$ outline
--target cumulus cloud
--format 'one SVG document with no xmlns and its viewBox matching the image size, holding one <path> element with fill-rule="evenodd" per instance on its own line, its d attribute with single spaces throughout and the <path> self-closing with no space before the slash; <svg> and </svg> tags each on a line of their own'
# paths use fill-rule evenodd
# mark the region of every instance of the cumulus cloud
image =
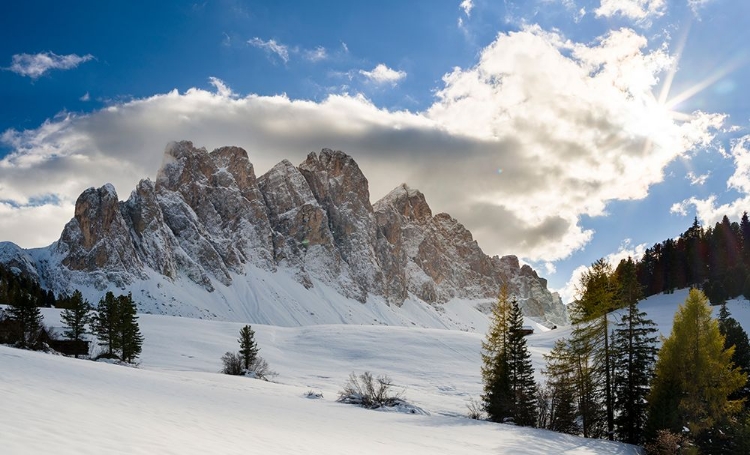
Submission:
<svg viewBox="0 0 750 455">
<path fill-rule="evenodd" d="M 403 182 L 423 191 L 434 212 L 448 212 L 465 225 L 489 254 L 515 254 L 530 261 L 555 261 L 586 245 L 594 233 L 581 227 L 580 216 L 604 216 L 608 201 L 644 198 L 652 184 L 662 181 L 664 168 L 677 157 L 689 158 L 692 150 L 710 143 L 723 117 L 697 112 L 678 122 L 651 94 L 660 73 L 672 64 L 666 50 L 645 51 L 646 39 L 629 30 L 613 31 L 591 45 L 572 42 L 560 35 L 531 27 L 500 36 L 481 53 L 474 67 L 457 68 L 445 75 L 431 107 L 422 112 L 392 111 L 377 107 L 362 95 L 332 95 L 320 102 L 290 99 L 284 96 L 236 96 L 222 81 L 212 80 L 216 92 L 193 89 L 122 102 L 89 114 L 69 114 L 49 120 L 35 129 L 5 131 L 0 141 L 13 152 L 0 162 L 1 197 L 21 207 L 34 197 L 55 193 L 61 204 L 71 204 L 84 188 L 112 182 L 124 200 L 140 178 L 156 175 L 164 147 L 170 140 L 189 139 L 209 149 L 230 144 L 245 148 L 260 174 L 284 158 L 300 163 L 308 152 L 326 147 L 343 150 L 353 156 L 369 179 L 373 202 Z M 0 218 L 0 232 L 24 246 L 35 246 L 32 226 L 16 230 Z M 68 217 L 48 222 L 61 227 Z"/>
<path fill-rule="evenodd" d="M 695 208 L 697 216 L 703 224 L 712 225 L 719 221 L 725 215 L 732 219 L 739 219 L 750 206 L 750 134 L 732 141 L 730 155 L 734 162 L 735 169 L 732 175 L 727 181 L 727 189 L 735 190 L 741 195 L 736 199 L 728 203 L 717 205 L 717 195 L 711 195 L 703 199 L 692 197 L 672 205 L 671 212 L 679 215 L 686 216 L 691 208 Z"/>
<path fill-rule="evenodd" d="M 407 72 L 394 70 L 381 63 L 376 66 L 372 71 L 359 70 L 359 73 L 372 82 L 379 84 L 389 84 L 394 85 L 407 76 Z"/>
<path fill-rule="evenodd" d="M 90 54 L 79 56 L 75 54 L 64 55 L 60 55 L 50 52 L 44 52 L 36 54 L 17 54 L 12 56 L 12 61 L 11 66 L 7 69 L 19 75 L 37 79 L 48 71 L 56 69 L 61 70 L 73 69 L 82 63 L 92 60 L 94 56 Z"/>
<path fill-rule="evenodd" d="M 666 8 L 666 4 L 665 0 L 601 0 L 600 6 L 594 11 L 597 17 L 611 17 L 619 15 L 631 19 L 641 21 L 662 16 L 665 12 Z M 691 1 L 706 1 L 704 0 L 688 0 Z"/>
<path fill-rule="evenodd" d="M 275 55 L 279 58 L 286 64 L 289 60 L 289 50 L 288 46 L 279 43 L 272 39 L 265 41 L 257 37 L 255 37 L 247 41 L 248 44 L 252 46 L 263 50 L 270 55 Z"/>
</svg>

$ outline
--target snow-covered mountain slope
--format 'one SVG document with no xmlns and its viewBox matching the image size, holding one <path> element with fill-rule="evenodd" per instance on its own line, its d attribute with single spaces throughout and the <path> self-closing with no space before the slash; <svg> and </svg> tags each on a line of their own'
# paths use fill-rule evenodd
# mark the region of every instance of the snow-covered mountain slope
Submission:
<svg viewBox="0 0 750 455">
<path fill-rule="evenodd" d="M 120 201 L 112 184 L 84 191 L 76 202 L 75 212 L 58 241 L 46 248 L 24 250 L 9 242 L 0 243 L 0 261 L 39 280 L 42 285 L 60 293 L 79 289 L 94 303 L 107 291 L 132 292 L 141 312 L 284 325 L 302 325 L 320 323 L 378 323 L 471 329 L 469 321 L 452 322 L 441 316 L 448 301 L 469 301 L 479 305 L 495 298 L 502 283 L 508 283 L 527 316 L 554 324 L 566 323 L 566 310 L 559 297 L 548 290 L 546 281 L 513 256 L 491 257 L 484 254 L 468 230 L 446 213 L 433 215 L 423 194 L 402 184 L 373 206 L 369 199 L 368 183 L 355 161 L 343 152 L 325 149 L 319 154 L 312 153 L 297 167 L 284 160 L 258 179 L 244 149 L 225 147 L 209 152 L 186 141 L 168 144 L 156 181 L 142 180 L 126 201 Z"/>
<path fill-rule="evenodd" d="M 480 334 L 452 330 L 426 329 L 388 326 L 322 325 L 290 328 L 253 324 L 260 352 L 278 374 L 273 383 L 219 374 L 221 354 L 238 348 L 237 335 L 242 323 L 141 314 L 139 322 L 145 339 L 141 363 L 138 369 L 0 347 L 0 394 L 2 400 L 0 453 L 9 454 L 30 454 L 54 452 L 59 454 L 142 453 L 213 453 L 338 454 L 398 453 L 421 454 L 550 454 L 637 454 L 635 447 L 598 440 L 589 440 L 546 431 L 473 421 L 465 417 L 468 399 L 480 395 Z M 365 371 L 389 375 L 408 401 L 429 413 L 420 415 L 370 411 L 334 402 L 349 373 Z M 528 341 L 538 352 L 547 352 L 562 329 L 532 334 Z M 43 309 L 46 324 L 58 325 L 59 310 Z M 304 398 L 308 389 L 324 394 L 322 399 Z"/>
</svg>

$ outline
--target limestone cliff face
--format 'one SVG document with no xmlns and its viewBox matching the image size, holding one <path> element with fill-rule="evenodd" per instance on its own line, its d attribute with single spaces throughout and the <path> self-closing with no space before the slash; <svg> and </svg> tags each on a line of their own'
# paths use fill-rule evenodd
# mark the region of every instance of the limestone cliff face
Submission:
<svg viewBox="0 0 750 455">
<path fill-rule="evenodd" d="M 130 236 L 128 226 L 121 213 L 117 193 L 112 185 L 107 184 L 98 189 L 90 188 L 83 192 L 76 201 L 74 217 L 65 227 L 60 239 L 55 246 L 58 252 L 64 255 L 62 265 L 71 271 L 90 272 L 102 276 L 120 286 L 145 276 L 139 272 L 143 269 L 143 263 L 137 253 Z"/>
<path fill-rule="evenodd" d="M 495 257 L 491 258 L 484 254 L 468 230 L 450 215 L 442 213 L 433 216 L 423 194 L 402 184 L 374 205 L 378 223 L 378 245 L 389 290 L 393 296 L 414 295 L 427 302 L 443 303 L 453 298 L 483 299 L 496 296 L 502 283 L 507 283 L 512 293 L 516 295 L 526 315 L 548 320 L 557 324 L 566 322 L 565 308 L 559 298 L 546 289 L 546 280 L 541 278 L 527 265 L 521 267 L 516 256 Z"/>
<path fill-rule="evenodd" d="M 307 158 L 299 167 L 317 201 L 327 214 L 329 227 L 334 243 L 343 261 L 347 263 L 354 287 L 354 297 L 358 300 L 364 302 L 368 293 L 383 295 L 383 276 L 377 260 L 374 242 L 376 238 L 376 224 L 369 198 L 368 182 L 353 159 L 343 152 L 324 149 L 319 156 L 314 153 L 309 154 Z"/>
<path fill-rule="evenodd" d="M 156 274 L 172 281 L 186 278 L 202 287 L 208 299 L 217 286 L 233 286 L 235 280 L 242 280 L 249 265 L 275 273 L 287 273 L 310 290 L 318 282 L 327 284 L 346 297 L 365 302 L 370 296 L 383 298 L 389 305 L 400 305 L 411 296 L 438 305 L 454 298 L 494 299 L 502 282 L 509 284 L 523 306 L 525 314 L 556 323 L 565 323 L 565 309 L 558 297 L 547 290 L 546 281 L 512 255 L 500 258 L 486 256 L 465 226 L 445 213 L 433 214 L 423 194 L 402 184 L 375 204 L 371 204 L 367 180 L 354 160 L 343 152 L 324 149 L 318 154 L 312 153 L 297 167 L 285 159 L 258 179 L 244 149 L 224 146 L 211 152 L 185 141 L 168 144 L 156 181 L 142 180 L 126 201 L 120 202 L 112 185 L 88 189 L 78 198 L 73 219 L 66 226 L 59 241 L 50 247 L 60 263 L 39 263 L 33 272 L 63 291 L 92 281 L 98 290 L 111 285 L 122 287 L 145 280 Z M 22 254 L 5 244 L 6 257 L 21 265 Z"/>
</svg>

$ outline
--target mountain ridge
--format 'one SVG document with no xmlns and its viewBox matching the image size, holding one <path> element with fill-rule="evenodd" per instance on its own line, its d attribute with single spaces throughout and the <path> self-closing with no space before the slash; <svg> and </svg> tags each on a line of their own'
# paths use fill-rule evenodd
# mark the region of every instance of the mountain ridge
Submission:
<svg viewBox="0 0 750 455">
<path fill-rule="evenodd" d="M 547 282 L 527 265 L 521 267 L 516 256 L 488 257 L 463 225 L 446 213 L 433 214 L 422 193 L 403 184 L 371 205 L 368 181 L 353 158 L 343 152 L 324 149 L 318 154 L 312 152 L 297 168 L 285 159 L 258 178 L 245 150 L 238 147 L 222 147 L 209 152 L 186 141 L 168 143 L 156 180 L 142 179 L 126 201 L 119 201 L 115 188 L 109 184 L 85 190 L 77 199 L 74 217 L 66 225 L 59 240 L 46 248 L 26 250 L 8 242 L 0 244 L 0 261 L 38 278 L 57 293 L 68 293 L 74 288 L 86 288 L 91 299 L 111 288 L 139 293 L 146 311 L 185 316 L 178 301 L 164 291 L 188 285 L 190 292 L 175 292 L 191 302 L 196 311 L 200 309 L 200 300 L 221 301 L 233 311 L 214 311 L 221 303 L 207 304 L 208 312 L 187 311 L 190 315 L 233 319 L 241 302 L 233 302 L 231 287 L 245 288 L 259 276 L 288 275 L 314 298 L 330 298 L 329 288 L 344 297 L 361 303 L 376 301 L 398 309 L 409 299 L 438 308 L 453 299 L 493 300 L 502 282 L 508 283 L 527 315 L 554 324 L 566 323 L 565 307 L 557 296 L 546 290 Z M 244 302 L 251 306 L 272 304 L 289 297 L 264 295 L 262 301 Z M 172 297 L 171 307 L 159 300 Z"/>
</svg>

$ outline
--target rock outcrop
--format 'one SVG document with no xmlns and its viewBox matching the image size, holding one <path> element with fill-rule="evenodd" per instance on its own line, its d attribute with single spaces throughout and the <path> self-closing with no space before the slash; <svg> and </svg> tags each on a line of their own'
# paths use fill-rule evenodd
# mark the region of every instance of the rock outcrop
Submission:
<svg viewBox="0 0 750 455">
<path fill-rule="evenodd" d="M 74 217 L 66 226 L 59 241 L 49 248 L 56 261 L 39 262 L 35 268 L 21 250 L 5 245 L 0 260 L 28 269 L 46 281 L 53 281 L 58 293 L 92 281 L 99 290 L 112 286 L 123 288 L 156 275 L 171 281 L 189 279 L 208 295 L 219 286 L 230 287 L 246 273 L 249 266 L 276 273 L 288 273 L 307 289 L 315 288 L 317 281 L 332 287 L 343 296 L 365 302 L 372 296 L 397 307 L 411 297 L 436 305 L 455 299 L 494 299 L 502 282 L 510 285 L 526 315 L 558 324 L 567 322 L 561 299 L 548 291 L 544 279 L 514 256 L 488 257 L 463 225 L 446 213 L 433 214 L 423 194 L 402 184 L 376 203 L 371 205 L 367 179 L 353 159 L 343 152 L 324 149 L 318 154 L 312 153 L 297 167 L 285 159 L 257 179 L 246 152 L 239 147 L 225 147 L 209 152 L 186 141 L 168 144 L 156 181 L 142 180 L 126 201 L 120 202 L 112 185 L 88 189 L 77 199 Z"/>
</svg>

